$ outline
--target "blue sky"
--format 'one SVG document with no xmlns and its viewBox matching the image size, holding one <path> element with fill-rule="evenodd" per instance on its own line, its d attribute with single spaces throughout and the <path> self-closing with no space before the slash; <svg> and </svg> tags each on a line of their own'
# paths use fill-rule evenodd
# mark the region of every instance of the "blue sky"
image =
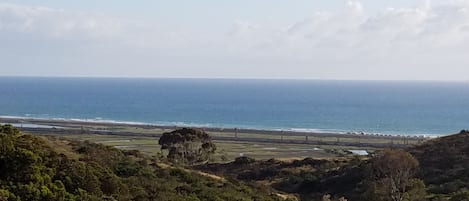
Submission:
<svg viewBox="0 0 469 201">
<path fill-rule="evenodd" d="M 263 78 L 314 79 L 368 79 L 391 80 L 469 80 L 469 74 L 469 32 L 469 0 L 436 0 L 432 1 L 402 0 L 342 0 L 338 1 L 308 0 L 286 0 L 188 1 L 126 1 L 122 0 L 78 1 L 64 1 L 0 0 L 0 75 L 49 76 L 155 77 Z"/>
</svg>

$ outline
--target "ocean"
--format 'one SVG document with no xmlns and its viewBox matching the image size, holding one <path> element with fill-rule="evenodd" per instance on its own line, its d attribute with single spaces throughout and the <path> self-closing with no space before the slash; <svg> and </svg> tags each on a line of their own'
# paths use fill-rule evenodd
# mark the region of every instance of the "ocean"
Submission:
<svg viewBox="0 0 469 201">
<path fill-rule="evenodd" d="M 400 135 L 442 135 L 455 133 L 469 128 L 469 83 L 465 82 L 351 81 L 287 80 L 197 79 L 104 78 L 57 78 L 35 77 L 0 77 L 0 116 L 54 119 L 69 119 L 91 121 L 127 122 L 147 124 L 205 127 L 240 128 L 329 132 L 361 132 Z"/>
</svg>

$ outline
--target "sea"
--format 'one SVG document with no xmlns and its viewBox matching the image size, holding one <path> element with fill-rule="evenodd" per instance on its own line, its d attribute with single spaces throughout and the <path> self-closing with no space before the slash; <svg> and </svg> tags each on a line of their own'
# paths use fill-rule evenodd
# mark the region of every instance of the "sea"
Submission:
<svg viewBox="0 0 469 201">
<path fill-rule="evenodd" d="M 266 80 L 244 79 L 181 79 L 147 78 L 79 78 L 35 77 L 0 77 L 0 117 L 15 117 L 129 123 L 178 126 L 229 128 L 239 128 L 343 133 L 356 132 L 396 135 L 444 135 L 456 133 L 463 129 L 469 129 L 469 82 L 392 81 L 349 81 L 327 80 Z"/>
</svg>

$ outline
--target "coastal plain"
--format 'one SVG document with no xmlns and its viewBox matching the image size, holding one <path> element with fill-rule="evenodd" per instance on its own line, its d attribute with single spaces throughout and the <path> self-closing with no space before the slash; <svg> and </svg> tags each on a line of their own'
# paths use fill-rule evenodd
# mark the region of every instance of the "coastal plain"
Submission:
<svg viewBox="0 0 469 201">
<path fill-rule="evenodd" d="M 217 146 L 217 150 L 212 160 L 218 162 L 231 161 L 240 156 L 246 156 L 258 159 L 267 159 L 274 158 L 288 160 L 310 157 L 317 158 L 327 158 L 356 154 L 358 150 L 362 153 L 372 153 L 378 149 L 396 147 L 403 148 L 421 143 L 429 139 L 421 136 L 374 135 L 360 134 L 322 133 L 306 132 L 261 130 L 229 128 L 198 128 L 210 133 Z M 135 124 L 127 124 L 108 122 L 93 122 L 66 120 L 31 119 L 23 118 L 0 118 L 0 122 L 12 124 L 16 126 L 25 133 L 53 136 L 59 138 L 79 140 L 86 140 L 127 150 L 137 150 L 150 155 L 156 155 L 161 153 L 158 141 L 160 135 L 178 128 L 177 126 L 166 126 Z"/>
</svg>

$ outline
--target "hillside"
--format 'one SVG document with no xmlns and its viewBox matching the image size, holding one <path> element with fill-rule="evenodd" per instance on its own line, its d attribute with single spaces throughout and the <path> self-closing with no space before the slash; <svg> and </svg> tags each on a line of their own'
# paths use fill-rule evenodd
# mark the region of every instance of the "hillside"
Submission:
<svg viewBox="0 0 469 201">
<path fill-rule="evenodd" d="M 373 190 L 370 185 L 370 176 L 374 171 L 373 160 L 382 154 L 378 152 L 375 157 L 370 158 L 364 157 L 355 157 L 328 159 L 316 159 L 308 158 L 303 160 L 283 161 L 274 160 L 260 161 L 244 157 L 230 163 L 222 164 L 206 164 L 195 168 L 215 174 L 258 184 L 269 186 L 279 191 L 297 195 L 302 200 L 323 200 L 324 195 L 331 194 L 338 198 L 344 196 L 350 201 L 365 201 L 368 193 Z M 407 150 L 418 162 L 418 168 L 415 172 L 415 178 L 423 182 L 422 184 L 416 183 L 417 186 L 423 187 L 426 193 L 419 192 L 425 197 L 411 198 L 407 200 L 454 201 L 464 201 L 469 200 L 469 157 L 469 131 L 463 131 L 459 134 L 433 139 Z M 394 167 L 394 163 L 388 163 L 383 166 Z M 416 191 L 411 193 L 418 194 Z"/>
<path fill-rule="evenodd" d="M 328 200 L 342 200 L 355 201 L 376 200 L 387 201 L 385 190 L 379 182 L 386 181 L 375 172 L 408 166 L 405 162 L 400 166 L 401 161 L 415 161 L 415 171 L 409 172 L 403 193 L 406 201 L 462 201 L 469 200 L 469 155 L 469 132 L 465 131 L 455 135 L 434 139 L 405 151 L 399 150 L 384 150 L 371 157 L 350 157 L 323 159 L 308 158 L 300 160 L 285 161 L 277 160 L 256 160 L 246 157 L 241 157 L 230 163 L 219 163 L 205 164 L 183 168 L 172 164 L 160 156 L 148 156 L 136 151 L 126 151 L 86 141 L 75 141 L 52 137 L 41 137 L 23 134 L 12 126 L 0 126 L 0 201 L 37 200 L 168 200 L 247 200 L 267 201 L 274 200 L 294 200 L 298 198 L 305 201 Z M 371 196 L 382 196 L 377 199 Z"/>
<path fill-rule="evenodd" d="M 436 194 L 450 194 L 465 189 L 469 188 L 469 131 L 462 130 L 459 134 L 452 135 L 431 140 L 419 146 L 416 146 L 408 151 L 417 158 L 420 164 L 421 169 L 420 172 L 421 176 L 427 185 L 430 192 Z"/>
<path fill-rule="evenodd" d="M 114 148 L 88 142 L 70 141 L 61 139 L 40 137 L 22 134 L 15 128 L 7 125 L 0 127 L 0 200 L 16 201 L 63 200 L 136 200 L 140 201 L 151 200 L 165 201 L 204 200 L 220 201 L 225 200 L 255 200 L 264 201 L 279 200 L 279 197 L 263 189 L 255 188 L 234 180 L 227 180 L 207 174 L 176 167 L 157 158 L 144 156 L 137 151 L 122 151 Z"/>
<path fill-rule="evenodd" d="M 230 178 L 252 183 L 261 186 L 268 186 L 278 191 L 297 196 L 302 200 L 320 200 L 324 194 L 332 194 L 338 196 L 342 196 L 359 199 L 363 189 L 358 187 L 365 177 L 365 173 L 363 170 L 366 162 L 365 158 L 344 158 L 320 159 L 306 158 L 302 160 L 282 161 L 273 159 L 265 161 L 261 160 L 256 160 L 246 157 L 241 157 L 230 163 L 220 164 L 207 164 L 193 167 L 197 169 Z"/>
</svg>

